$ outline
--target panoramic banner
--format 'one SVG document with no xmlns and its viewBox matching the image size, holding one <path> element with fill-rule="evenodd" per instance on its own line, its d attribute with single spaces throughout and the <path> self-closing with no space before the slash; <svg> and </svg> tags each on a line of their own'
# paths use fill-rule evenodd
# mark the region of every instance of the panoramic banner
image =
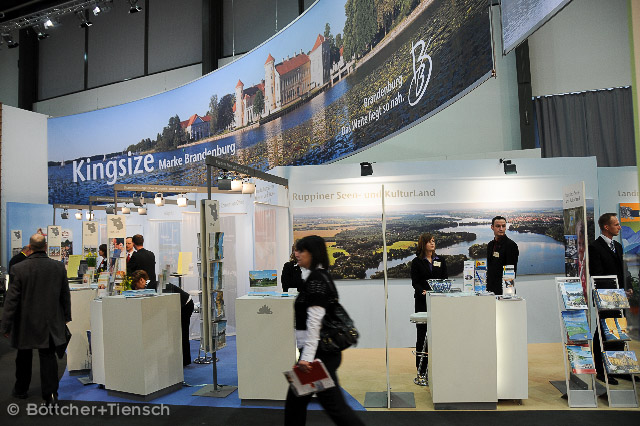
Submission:
<svg viewBox="0 0 640 426">
<path fill-rule="evenodd" d="M 436 113 L 488 78 L 493 68 L 488 3 L 484 0 L 406 0 L 395 2 L 376 0 L 321 0 L 280 33 L 233 63 L 180 88 L 127 104 L 77 115 L 50 119 L 48 127 L 49 203 L 86 203 L 89 195 L 113 195 L 112 184 L 143 183 L 173 185 L 205 185 L 205 156 L 223 156 L 233 161 L 263 170 L 282 165 L 322 164 L 370 147 Z"/>
<path fill-rule="evenodd" d="M 567 251 L 565 235 L 576 235 L 576 220 L 572 221 L 570 231 L 566 226 L 562 187 L 585 171 L 595 170 L 595 162 L 573 163 L 577 176 L 559 176 L 561 162 L 542 160 L 519 160 L 517 177 L 505 176 L 498 161 L 484 160 L 439 164 L 435 162 L 413 163 L 379 163 L 374 165 L 374 178 L 384 183 L 384 196 L 387 221 L 386 232 L 389 278 L 409 278 L 419 236 L 427 231 L 435 237 L 437 255 L 446 257 L 449 277 L 462 277 L 465 260 L 486 260 L 487 244 L 495 237 L 490 227 L 492 218 L 499 215 L 507 218 L 507 235 L 519 245 L 518 275 L 545 274 L 565 275 Z M 381 279 L 383 275 L 382 250 L 382 185 L 367 178 L 345 177 L 330 164 L 324 173 L 318 168 L 296 168 L 290 177 L 290 192 L 294 241 L 308 235 L 319 235 L 325 239 L 330 257 L 332 276 L 337 279 Z M 593 224 L 594 200 L 588 198 L 586 212 L 589 224 Z M 577 249 L 569 257 L 577 259 Z"/>
</svg>

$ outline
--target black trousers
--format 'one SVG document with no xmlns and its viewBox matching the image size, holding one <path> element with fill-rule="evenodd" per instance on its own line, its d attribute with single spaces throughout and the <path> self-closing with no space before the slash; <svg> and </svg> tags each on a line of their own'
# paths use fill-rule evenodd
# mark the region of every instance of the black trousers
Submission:
<svg viewBox="0 0 640 426">
<path fill-rule="evenodd" d="M 338 382 L 336 371 L 341 362 L 342 356 L 340 352 L 335 353 L 323 352 L 318 350 L 315 357 L 322 360 L 326 367 L 336 386 L 321 392 L 316 393 L 318 400 L 326 412 L 336 425 L 353 426 L 364 425 L 355 412 L 347 405 Z M 287 396 L 285 406 L 285 426 L 304 426 L 306 423 L 307 411 L 307 407 L 313 395 L 308 395 L 297 397 L 290 387 Z"/>
<path fill-rule="evenodd" d="M 40 378 L 42 395 L 43 399 L 50 399 L 53 394 L 57 395 L 58 387 L 58 368 L 55 351 L 55 346 L 51 337 L 50 338 L 49 347 L 40 349 L 38 351 L 40 362 Z M 16 380 L 14 388 L 15 392 L 19 394 L 28 393 L 32 375 L 32 349 L 18 349 L 16 359 Z"/>
<path fill-rule="evenodd" d="M 193 300 L 189 300 L 189 302 L 182 307 L 181 312 L 181 336 L 182 344 L 183 362 L 183 366 L 191 364 L 190 342 L 189 337 L 189 331 L 190 321 L 192 314 L 194 310 L 194 304 Z"/>
<path fill-rule="evenodd" d="M 416 324 L 416 353 L 422 352 L 426 337 L 427 329 L 427 324 Z M 415 297 L 415 312 L 427 312 L 426 301 L 426 296 Z M 426 374 L 428 361 L 428 356 L 425 356 L 422 363 L 422 367 L 420 373 L 422 375 Z M 420 364 L 420 359 L 418 355 L 416 355 L 416 369 L 418 369 Z M 428 344 L 423 351 L 428 352 Z"/>
</svg>

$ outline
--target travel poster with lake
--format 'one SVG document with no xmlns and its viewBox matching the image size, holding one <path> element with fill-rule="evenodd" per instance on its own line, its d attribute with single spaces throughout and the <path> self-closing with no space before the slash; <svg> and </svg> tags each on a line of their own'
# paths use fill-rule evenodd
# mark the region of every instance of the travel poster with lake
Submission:
<svg viewBox="0 0 640 426">
<path fill-rule="evenodd" d="M 564 255 L 562 206 L 561 201 L 522 202 L 499 206 L 489 203 L 413 204 L 395 205 L 386 200 L 387 224 L 388 278 L 410 278 L 411 262 L 416 255 L 417 242 L 421 233 L 428 232 L 434 236 L 437 256 L 444 256 L 447 263 L 449 277 L 462 276 L 465 260 L 486 260 L 487 244 L 494 236 L 490 226 L 492 218 L 499 214 L 508 217 L 507 236 L 515 241 L 519 248 L 518 276 L 529 274 L 564 274 Z M 326 241 L 330 259 L 332 276 L 337 279 L 380 279 L 383 273 L 381 209 L 372 205 L 342 205 L 337 202 L 335 206 L 293 207 L 293 222 L 294 240 L 310 235 L 319 235 Z"/>
<path fill-rule="evenodd" d="M 205 156 L 220 156 L 264 171 L 282 165 L 321 164 L 341 158 L 376 144 L 438 112 L 490 77 L 493 66 L 489 11 L 486 0 L 444 0 L 397 2 L 366 2 L 362 0 L 323 0 L 316 3 L 298 19 L 272 38 L 232 63 L 179 88 L 130 103 L 71 116 L 54 118 L 48 120 L 48 159 L 49 203 L 85 204 L 89 196 L 113 195 L 112 184 L 206 185 Z M 439 139 L 424 142 L 439 144 Z"/>
</svg>

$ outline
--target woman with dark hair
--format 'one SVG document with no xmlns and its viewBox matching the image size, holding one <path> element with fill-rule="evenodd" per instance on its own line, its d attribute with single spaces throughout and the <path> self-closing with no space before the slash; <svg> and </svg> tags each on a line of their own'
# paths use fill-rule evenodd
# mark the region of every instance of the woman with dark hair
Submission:
<svg viewBox="0 0 640 426">
<path fill-rule="evenodd" d="M 311 367 L 311 362 L 320 358 L 326 367 L 336 386 L 317 393 L 318 400 L 336 425 L 364 425 L 355 413 L 346 403 L 340 388 L 336 372 L 341 362 L 341 352 L 326 352 L 319 349 L 320 332 L 323 318 L 332 301 L 338 299 L 337 289 L 329 273 L 325 270 L 329 265 L 329 260 L 324 239 L 318 236 L 312 235 L 298 240 L 295 246 L 295 252 L 297 260 L 302 272 L 303 283 L 294 304 L 296 336 L 297 345 L 300 350 L 300 356 L 297 365 L 302 371 L 308 371 Z M 293 390 L 289 389 L 285 405 L 285 426 L 306 425 L 307 406 L 313 395 L 296 396 Z"/>
<path fill-rule="evenodd" d="M 176 293 L 180 295 L 181 317 L 181 335 L 183 359 L 183 367 L 191 364 L 191 358 L 189 336 L 189 330 L 190 320 L 194 310 L 194 303 L 189 293 L 170 283 L 166 283 L 163 293 Z M 146 288 L 149 281 L 149 277 L 146 271 L 142 270 L 135 270 L 131 276 L 132 289 L 137 290 L 141 290 Z"/>
<path fill-rule="evenodd" d="M 424 233 L 419 238 L 416 252 L 416 256 L 411 263 L 411 279 L 414 290 L 415 306 L 415 312 L 427 312 L 426 299 L 426 292 L 432 290 L 428 282 L 429 279 L 448 279 L 447 267 L 444 258 L 438 256 L 435 252 L 435 240 L 432 234 Z M 427 324 L 416 324 L 417 333 L 416 342 L 416 352 L 422 352 L 424 346 L 427 329 Z M 424 376 L 426 374 L 428 358 L 425 357 L 421 367 L 420 375 Z M 420 358 L 416 354 L 416 369 L 420 364 Z"/>
<path fill-rule="evenodd" d="M 103 272 L 107 270 L 107 246 L 106 244 L 103 244 L 99 245 L 99 255 L 100 255 L 102 259 L 96 271 L 99 273 L 99 272 Z"/>
<path fill-rule="evenodd" d="M 281 280 L 283 292 L 288 292 L 289 289 L 294 288 L 298 291 L 302 284 L 301 270 L 298 264 L 295 254 L 295 244 L 292 248 L 292 250 L 289 261 L 284 264 L 281 275 Z"/>
</svg>

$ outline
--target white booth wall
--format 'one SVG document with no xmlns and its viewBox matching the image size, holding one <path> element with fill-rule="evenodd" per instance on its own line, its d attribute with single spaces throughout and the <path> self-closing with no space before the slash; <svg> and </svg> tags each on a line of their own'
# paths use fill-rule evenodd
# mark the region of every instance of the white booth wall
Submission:
<svg viewBox="0 0 640 426">
<path fill-rule="evenodd" d="M 434 194 L 421 198 L 415 194 L 412 199 L 400 201 L 390 198 L 386 199 L 387 209 L 395 203 L 425 204 L 425 211 L 447 203 L 488 203 L 495 207 L 503 207 L 506 212 L 513 203 L 562 200 L 562 187 L 581 181 L 585 182 L 587 198 L 594 201 L 594 215 L 598 216 L 598 188 L 595 158 L 520 159 L 516 161 L 518 175 L 505 175 L 501 164 L 496 160 L 451 161 L 443 162 L 394 162 L 373 164 L 373 176 L 360 177 L 360 165 L 335 164 L 320 166 L 285 167 L 277 169 L 278 174 L 290 179 L 291 214 L 296 214 L 296 209 L 308 209 L 320 215 L 332 208 L 338 211 L 367 208 L 369 213 L 382 212 L 380 199 L 345 199 L 336 202 L 336 197 L 317 197 L 314 201 L 307 197 L 320 194 L 355 193 L 370 193 L 385 185 L 385 190 L 400 188 L 409 192 L 417 188 L 435 189 Z M 358 346 L 364 348 L 384 347 L 384 291 L 383 280 L 338 280 L 337 284 L 342 302 L 354 320 L 361 334 Z M 528 313 L 528 343 L 558 342 L 561 338 L 553 275 L 520 275 L 517 281 L 517 293 L 527 299 Z M 413 289 L 409 279 L 389 279 L 389 338 L 391 347 L 409 347 L 415 344 L 415 326 L 408 321 L 414 309 Z"/>
</svg>

